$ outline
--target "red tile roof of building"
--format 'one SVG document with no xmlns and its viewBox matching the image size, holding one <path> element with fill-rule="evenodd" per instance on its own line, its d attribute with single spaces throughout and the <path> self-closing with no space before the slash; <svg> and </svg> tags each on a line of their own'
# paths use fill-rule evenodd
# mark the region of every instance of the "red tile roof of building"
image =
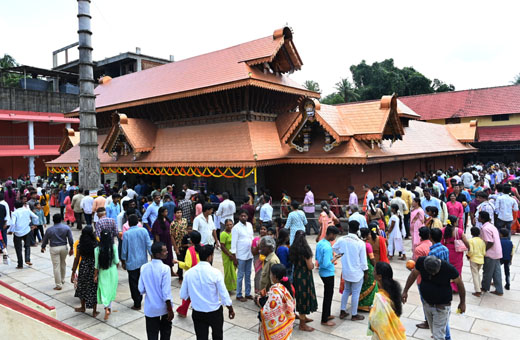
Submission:
<svg viewBox="0 0 520 340">
<path fill-rule="evenodd" d="M 412 109 L 421 116 L 421 120 L 428 120 L 452 118 L 463 117 L 475 117 L 502 114 L 509 114 L 520 113 L 520 85 L 506 86 L 437 93 L 403 97 L 399 98 L 403 103 Z"/>
<path fill-rule="evenodd" d="M 99 112 L 155 102 L 174 99 L 251 85 L 319 98 L 319 94 L 308 90 L 288 77 L 282 74 L 265 73 L 255 65 L 259 59 L 267 61 L 275 59 L 282 46 L 286 46 L 291 59 L 300 60 L 295 64 L 295 70 L 301 66 L 301 61 L 292 42 L 292 33 L 283 29 L 281 35 L 278 29 L 273 35 L 224 49 L 122 76 L 115 78 L 96 87 L 96 110 Z"/>
<path fill-rule="evenodd" d="M 410 121 L 410 126 L 405 128 L 404 140 L 382 141 L 380 150 L 376 143 L 373 149 L 368 142 L 357 141 L 353 138 L 327 152 L 323 150 L 324 140 L 318 139 L 312 142 L 308 152 L 299 152 L 280 140 L 277 127 L 275 122 L 232 122 L 158 129 L 153 150 L 140 156 L 137 160 L 133 162 L 132 155 L 122 156 L 115 160 L 101 149 L 107 135 L 98 135 L 99 155 L 102 166 L 122 167 L 191 166 L 218 166 L 243 167 L 264 166 L 278 164 L 359 164 L 376 163 L 406 159 L 473 152 L 477 149 L 462 144 L 442 125 L 416 121 Z M 80 156 L 78 144 L 55 160 L 48 162 L 48 166 L 63 166 L 76 165 Z"/>
<path fill-rule="evenodd" d="M 30 150 L 28 145 L 2 145 L 0 148 L 0 157 L 12 157 L 35 156 L 56 156 L 60 154 L 58 150 L 60 145 L 35 145 L 33 150 Z M 78 150 L 79 152 L 79 145 Z"/>
<path fill-rule="evenodd" d="M 64 113 L 58 113 L 38 112 L 30 111 L 8 110 L 0 110 L 0 120 L 9 121 L 25 122 L 29 121 L 38 122 L 61 123 L 71 123 L 75 124 L 79 123 L 79 118 L 72 118 L 64 117 Z"/>
<path fill-rule="evenodd" d="M 479 137 L 478 142 L 501 142 L 520 141 L 520 125 L 508 125 L 506 126 L 491 126 L 479 127 L 478 130 Z"/>
<path fill-rule="evenodd" d="M 446 124 L 446 127 L 454 137 L 458 140 L 463 143 L 470 143 L 478 141 L 478 120 L 473 120 L 466 123 L 450 124 Z"/>
</svg>

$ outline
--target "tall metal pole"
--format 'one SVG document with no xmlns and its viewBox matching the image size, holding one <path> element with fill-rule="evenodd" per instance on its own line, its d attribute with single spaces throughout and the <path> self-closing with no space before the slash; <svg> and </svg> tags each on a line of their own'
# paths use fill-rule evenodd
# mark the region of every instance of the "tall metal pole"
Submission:
<svg viewBox="0 0 520 340">
<path fill-rule="evenodd" d="M 80 149 L 79 172 L 79 184 L 82 188 L 97 192 L 101 184 L 100 167 L 100 161 L 98 157 L 98 148 L 96 118 L 94 88 L 92 52 L 92 46 L 91 39 L 92 33 L 91 29 L 90 0 L 78 0 L 79 44 L 79 76 L 80 92 L 79 105 L 80 127 Z"/>
</svg>

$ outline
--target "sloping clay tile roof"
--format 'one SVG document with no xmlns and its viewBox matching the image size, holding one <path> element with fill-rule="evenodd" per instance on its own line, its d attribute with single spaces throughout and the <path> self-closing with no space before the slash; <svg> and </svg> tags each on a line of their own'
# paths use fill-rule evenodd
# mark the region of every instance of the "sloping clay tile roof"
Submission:
<svg viewBox="0 0 520 340">
<path fill-rule="evenodd" d="M 213 92 L 245 85 L 233 84 L 238 81 L 257 82 L 266 83 L 267 89 L 275 86 L 287 88 L 287 92 L 294 90 L 318 98 L 319 94 L 306 89 L 286 76 L 263 72 L 256 67 L 248 65 L 247 61 L 265 57 L 269 58 L 277 53 L 287 39 L 284 35 L 269 36 L 224 49 L 175 62 L 166 64 L 115 78 L 101 84 L 95 88 L 96 106 L 98 112 L 115 108 L 119 108 L 151 102 L 165 100 L 165 96 L 179 95 L 179 97 L 204 93 Z"/>
<path fill-rule="evenodd" d="M 80 122 L 78 118 L 70 118 L 64 117 L 64 113 L 52 113 L 42 112 L 28 111 L 6 110 L 0 110 L 0 120 L 9 121 L 15 121 L 22 122 L 29 121 L 38 122 L 61 123 L 71 123 L 75 124 Z"/>
<path fill-rule="evenodd" d="M 501 142 L 520 141 L 520 125 L 510 125 L 506 126 L 492 126 L 480 127 L 478 128 L 479 142 Z"/>
<path fill-rule="evenodd" d="M 404 97 L 400 97 L 401 101 L 412 109 L 421 116 L 421 120 L 445 119 L 447 118 L 487 116 L 491 115 L 520 113 L 520 85 L 507 86 L 438 93 Z"/>
<path fill-rule="evenodd" d="M 324 140 L 318 138 L 312 142 L 309 152 L 301 153 L 280 141 L 276 122 L 256 122 L 232 122 L 158 129 L 153 150 L 140 156 L 137 160 L 133 161 L 130 155 L 121 157 L 115 162 L 110 156 L 99 149 L 99 156 L 102 166 L 132 167 L 139 166 L 222 166 L 241 167 L 264 166 L 278 164 L 357 164 L 376 163 L 402 159 L 430 157 L 432 155 L 452 154 L 473 152 L 477 149 L 461 144 L 448 130 L 446 126 L 410 120 L 410 126 L 406 128 L 403 140 L 397 140 L 391 145 L 391 141 L 383 141 L 382 148 L 378 149 L 376 144 L 373 150 L 368 143 L 358 141 L 352 138 L 328 152 L 323 151 Z M 79 159 L 79 145 L 76 145 L 58 158 L 48 163 L 49 166 L 60 166 L 77 164 Z M 106 136 L 98 136 L 98 143 L 102 145 Z"/>
<path fill-rule="evenodd" d="M 123 132 L 131 146 L 135 152 L 148 152 L 153 150 L 156 138 L 157 126 L 149 120 L 145 119 L 138 119 L 128 118 L 124 121 L 120 121 L 120 126 Z"/>
<path fill-rule="evenodd" d="M 478 137 L 477 128 L 478 122 L 475 120 L 465 123 L 451 124 L 447 124 L 446 127 L 450 132 L 454 136 L 462 143 L 467 143 L 474 142 L 478 141 Z"/>
<path fill-rule="evenodd" d="M 405 132 L 402 140 L 392 141 L 386 140 L 381 143 L 381 149 L 370 149 L 367 151 L 372 162 L 384 162 L 391 161 L 392 158 L 399 159 L 406 159 L 430 157 L 435 154 L 458 154 L 462 153 L 475 152 L 475 148 L 460 143 L 449 131 L 444 124 L 442 125 L 411 120 L 409 126 L 404 128 Z"/>
</svg>

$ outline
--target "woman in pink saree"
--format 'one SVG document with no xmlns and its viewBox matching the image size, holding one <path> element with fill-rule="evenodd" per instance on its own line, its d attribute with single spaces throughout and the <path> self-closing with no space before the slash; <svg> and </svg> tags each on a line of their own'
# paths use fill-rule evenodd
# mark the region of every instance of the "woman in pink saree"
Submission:
<svg viewBox="0 0 520 340">
<path fill-rule="evenodd" d="M 464 210 L 462 203 L 457 201 L 454 193 L 449 194 L 449 202 L 446 203 L 448 212 L 448 215 L 452 215 L 457 217 L 458 219 L 458 223 L 457 227 L 462 230 L 463 230 Z"/>
<path fill-rule="evenodd" d="M 410 215 L 410 232 L 412 235 L 412 250 L 414 250 L 416 246 L 420 243 L 419 229 L 424 225 L 425 216 L 424 211 L 421 207 L 421 202 L 419 197 L 415 197 L 412 202 L 412 209 Z"/>
</svg>

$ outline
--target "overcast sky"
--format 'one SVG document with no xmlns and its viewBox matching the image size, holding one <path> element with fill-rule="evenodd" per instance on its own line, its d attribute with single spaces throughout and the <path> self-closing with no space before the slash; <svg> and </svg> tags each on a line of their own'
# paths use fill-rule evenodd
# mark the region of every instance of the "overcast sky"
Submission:
<svg viewBox="0 0 520 340">
<path fill-rule="evenodd" d="M 304 64 L 302 70 L 292 75 L 293 79 L 302 83 L 308 79 L 318 81 L 325 95 L 334 91 L 334 84 L 342 77 L 352 77 L 348 68 L 364 59 L 369 63 L 392 57 L 398 67 L 411 66 L 431 79 L 438 78 L 461 89 L 508 85 L 520 71 L 520 32 L 519 25 L 520 1 L 337 1 L 277 0 L 251 1 L 97 0 L 92 0 L 91 8 L 93 36 L 94 60 L 141 48 L 143 54 L 166 58 L 171 54 L 178 60 L 271 35 L 274 30 L 287 24 L 293 28 L 295 43 Z M 0 55 L 7 53 L 13 56 L 19 63 L 46 68 L 52 68 L 52 51 L 77 41 L 77 2 L 73 0 L 0 0 Z"/>
</svg>

